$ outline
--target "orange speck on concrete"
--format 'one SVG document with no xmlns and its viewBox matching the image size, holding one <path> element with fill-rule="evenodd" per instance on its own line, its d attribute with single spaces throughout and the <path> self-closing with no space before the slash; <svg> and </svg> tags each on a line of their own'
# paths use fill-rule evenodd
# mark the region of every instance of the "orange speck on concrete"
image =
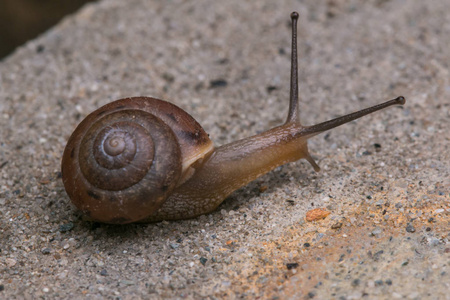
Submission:
<svg viewBox="0 0 450 300">
<path fill-rule="evenodd" d="M 306 218 L 305 216 L 306 221 L 310 222 L 323 219 L 327 217 L 330 213 L 330 212 L 322 208 L 317 208 L 311 210 L 306 213 Z"/>
</svg>

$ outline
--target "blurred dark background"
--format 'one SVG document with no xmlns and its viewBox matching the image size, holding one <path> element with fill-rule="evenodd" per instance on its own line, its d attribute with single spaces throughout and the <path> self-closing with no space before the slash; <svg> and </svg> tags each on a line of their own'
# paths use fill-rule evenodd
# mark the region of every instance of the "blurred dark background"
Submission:
<svg viewBox="0 0 450 300">
<path fill-rule="evenodd" d="M 92 2 L 95 0 L 0 0 L 0 60 L 9 54 L 13 52 L 15 48 L 23 44 L 27 41 L 34 38 L 57 23 L 65 16 L 74 12 L 87 2 Z"/>
</svg>

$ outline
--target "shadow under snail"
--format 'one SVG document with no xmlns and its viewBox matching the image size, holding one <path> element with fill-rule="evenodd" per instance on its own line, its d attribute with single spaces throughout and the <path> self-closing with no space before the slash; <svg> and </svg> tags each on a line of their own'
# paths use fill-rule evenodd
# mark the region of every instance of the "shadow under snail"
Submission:
<svg viewBox="0 0 450 300">
<path fill-rule="evenodd" d="M 393 105 L 402 105 L 406 102 L 403 96 L 372 107 L 312 126 L 301 126 L 299 114 L 297 55 L 297 11 L 291 14 L 292 26 L 291 81 L 288 117 L 284 124 L 257 135 L 242 139 L 216 148 L 205 131 L 189 114 L 169 102 L 149 97 L 137 97 L 121 99 L 108 104 L 89 114 L 78 126 L 69 139 L 62 158 L 62 176 L 66 191 L 76 207 L 93 220 L 100 222 L 120 224 L 135 222 L 151 222 L 165 220 L 187 219 L 214 211 L 223 200 L 234 191 L 281 165 L 304 158 L 319 172 L 319 168 L 309 153 L 306 140 L 318 134 L 371 113 Z"/>
</svg>

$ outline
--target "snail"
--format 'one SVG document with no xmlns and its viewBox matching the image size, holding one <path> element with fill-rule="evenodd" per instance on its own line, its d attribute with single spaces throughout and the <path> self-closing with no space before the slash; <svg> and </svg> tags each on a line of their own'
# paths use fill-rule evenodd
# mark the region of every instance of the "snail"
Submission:
<svg viewBox="0 0 450 300">
<path fill-rule="evenodd" d="M 110 103 L 89 114 L 78 126 L 69 139 L 62 158 L 62 175 L 64 186 L 70 198 L 77 208 L 94 221 L 117 224 L 185 219 L 191 218 L 214 211 L 229 194 L 278 166 L 305 158 L 317 172 L 321 170 L 308 151 L 307 140 L 320 133 L 392 105 L 404 105 L 405 98 L 401 97 L 328 121 L 311 126 L 302 126 L 299 116 L 297 54 L 297 11 L 291 15 L 292 25 L 292 38 L 290 100 L 287 119 L 284 124 L 259 134 L 218 147 L 214 146 L 207 133 L 188 113 L 171 103 L 150 97 L 137 97 L 121 99 Z"/>
</svg>

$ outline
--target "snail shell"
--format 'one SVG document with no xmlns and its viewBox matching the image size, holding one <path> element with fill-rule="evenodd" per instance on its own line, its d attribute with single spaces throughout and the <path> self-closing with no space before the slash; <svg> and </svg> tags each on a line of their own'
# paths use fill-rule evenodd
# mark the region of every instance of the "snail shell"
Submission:
<svg viewBox="0 0 450 300">
<path fill-rule="evenodd" d="M 102 107 L 92 113 L 81 122 L 70 138 L 63 155 L 62 164 L 62 175 L 65 188 L 75 205 L 92 219 L 109 223 L 126 223 L 138 221 L 147 217 L 154 213 L 177 186 L 188 179 L 193 173 L 191 166 L 213 150 L 213 145 L 207 134 L 194 118 L 178 107 L 168 102 L 148 97 L 135 97 L 118 100 Z"/>
</svg>

